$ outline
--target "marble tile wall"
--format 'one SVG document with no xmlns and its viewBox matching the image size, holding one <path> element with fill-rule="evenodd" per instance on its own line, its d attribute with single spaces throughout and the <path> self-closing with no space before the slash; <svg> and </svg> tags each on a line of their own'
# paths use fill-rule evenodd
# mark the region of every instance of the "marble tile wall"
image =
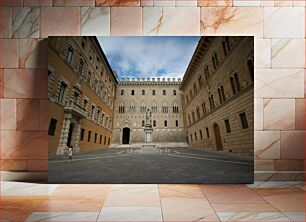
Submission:
<svg viewBox="0 0 306 222">
<path fill-rule="evenodd" d="M 50 35 L 255 35 L 255 159 L 256 179 L 301 179 L 299 172 L 303 171 L 305 127 L 305 97 L 306 93 L 305 50 L 305 1 L 298 0 L 159 0 L 0 0 L 0 60 L 1 162 L 2 170 L 23 171 L 47 171 L 47 130 L 48 126 L 47 113 L 47 69 L 46 43 L 43 39 Z M 161 204 L 170 204 L 166 199 Z M 149 209 L 156 214 L 155 209 Z"/>
</svg>

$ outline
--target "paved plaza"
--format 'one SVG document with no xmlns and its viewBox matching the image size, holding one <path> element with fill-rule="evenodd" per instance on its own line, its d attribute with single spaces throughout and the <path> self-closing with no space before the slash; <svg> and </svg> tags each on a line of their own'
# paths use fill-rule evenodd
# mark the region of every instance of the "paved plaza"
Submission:
<svg viewBox="0 0 306 222">
<path fill-rule="evenodd" d="M 215 151 L 207 150 L 180 148 L 168 148 L 160 149 L 160 153 L 156 154 L 142 154 L 136 149 L 107 149 L 77 154 L 73 156 L 73 162 L 67 163 L 67 156 L 50 156 L 49 159 L 48 183 L 150 183 L 244 183 L 253 183 L 253 161 L 252 157 L 240 156 Z"/>
</svg>

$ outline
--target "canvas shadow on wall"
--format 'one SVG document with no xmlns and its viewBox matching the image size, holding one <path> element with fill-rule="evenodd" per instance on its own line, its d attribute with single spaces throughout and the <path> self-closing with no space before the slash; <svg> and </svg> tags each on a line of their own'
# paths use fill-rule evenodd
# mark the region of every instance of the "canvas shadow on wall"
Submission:
<svg viewBox="0 0 306 222">
<path fill-rule="evenodd" d="M 156 37 L 80 37 L 59 36 L 48 38 L 48 75 L 49 113 L 50 123 L 48 132 L 49 138 L 49 146 L 48 179 L 49 183 L 209 183 L 253 183 L 254 175 L 254 38 L 249 36 Z"/>
</svg>

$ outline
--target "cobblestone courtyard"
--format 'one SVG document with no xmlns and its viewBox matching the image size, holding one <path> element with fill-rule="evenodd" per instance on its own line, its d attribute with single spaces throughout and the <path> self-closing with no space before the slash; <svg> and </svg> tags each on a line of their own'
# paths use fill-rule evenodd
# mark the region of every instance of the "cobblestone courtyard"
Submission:
<svg viewBox="0 0 306 222">
<path fill-rule="evenodd" d="M 67 163 L 67 156 L 49 156 L 49 166 L 48 179 L 49 183 L 124 183 L 253 183 L 253 157 L 239 156 L 233 154 L 207 150 L 176 148 L 161 149 L 159 154 L 139 154 L 136 149 L 117 149 L 107 149 L 96 151 L 77 154 L 73 156 L 73 162 Z"/>
</svg>

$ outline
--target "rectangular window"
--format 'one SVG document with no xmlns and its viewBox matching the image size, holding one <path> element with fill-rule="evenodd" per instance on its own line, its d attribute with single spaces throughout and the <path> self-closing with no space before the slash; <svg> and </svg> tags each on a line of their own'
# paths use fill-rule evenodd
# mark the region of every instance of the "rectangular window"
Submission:
<svg viewBox="0 0 306 222">
<path fill-rule="evenodd" d="M 104 138 L 104 146 L 106 143 L 106 135 Z"/>
<path fill-rule="evenodd" d="M 121 95 L 124 95 L 124 90 L 121 90 Z"/>
<path fill-rule="evenodd" d="M 110 138 L 108 138 L 108 145 L 110 145 Z"/>
<path fill-rule="evenodd" d="M 247 119 L 246 114 L 244 111 L 243 113 L 239 114 L 241 122 L 242 128 L 244 129 L 249 128 L 249 127 Z"/>
<path fill-rule="evenodd" d="M 91 138 L 91 131 L 88 131 L 88 140 L 86 141 L 90 142 Z"/>
<path fill-rule="evenodd" d="M 54 136 L 56 130 L 57 120 L 52 118 L 51 118 L 49 127 L 48 131 L 48 135 L 53 136 Z"/>
<path fill-rule="evenodd" d="M 142 90 L 142 95 L 145 95 L 145 90 Z"/>
<path fill-rule="evenodd" d="M 64 99 L 65 93 L 67 86 L 68 85 L 63 82 L 61 82 L 60 90 L 58 98 L 58 101 L 62 103 Z"/>
<path fill-rule="evenodd" d="M 94 142 L 95 144 L 97 141 L 97 133 L 95 133 Z"/>
<path fill-rule="evenodd" d="M 207 138 L 209 138 L 210 137 L 209 133 L 209 129 L 207 127 L 206 130 Z"/>
<path fill-rule="evenodd" d="M 155 95 L 155 90 L 152 90 L 152 95 Z"/>
<path fill-rule="evenodd" d="M 102 140 L 103 136 L 101 135 L 100 134 L 100 139 L 99 143 L 102 144 Z"/>
<path fill-rule="evenodd" d="M 196 132 L 194 133 L 195 137 L 195 141 L 197 141 L 197 136 Z"/>
<path fill-rule="evenodd" d="M 199 130 L 200 134 L 200 139 L 202 140 L 203 139 L 202 130 Z"/>
<path fill-rule="evenodd" d="M 229 133 L 231 132 L 230 124 L 229 119 L 228 119 L 224 120 L 224 121 L 226 129 L 226 132 Z"/>
<path fill-rule="evenodd" d="M 81 131 L 80 140 L 83 141 L 84 141 L 85 128 L 84 130 L 82 127 Z"/>
<path fill-rule="evenodd" d="M 176 90 L 173 90 L 173 95 L 176 95 Z"/>
<path fill-rule="evenodd" d="M 69 64 L 71 63 L 73 55 L 73 49 L 70 47 L 69 46 L 66 59 Z"/>
<path fill-rule="evenodd" d="M 84 100 L 83 103 L 83 107 L 86 111 L 87 110 L 87 106 L 88 102 L 85 98 Z"/>
<path fill-rule="evenodd" d="M 163 90 L 163 95 L 166 95 L 166 90 Z"/>
<path fill-rule="evenodd" d="M 190 134 L 190 139 L 192 143 L 193 141 L 192 134 Z"/>
</svg>

